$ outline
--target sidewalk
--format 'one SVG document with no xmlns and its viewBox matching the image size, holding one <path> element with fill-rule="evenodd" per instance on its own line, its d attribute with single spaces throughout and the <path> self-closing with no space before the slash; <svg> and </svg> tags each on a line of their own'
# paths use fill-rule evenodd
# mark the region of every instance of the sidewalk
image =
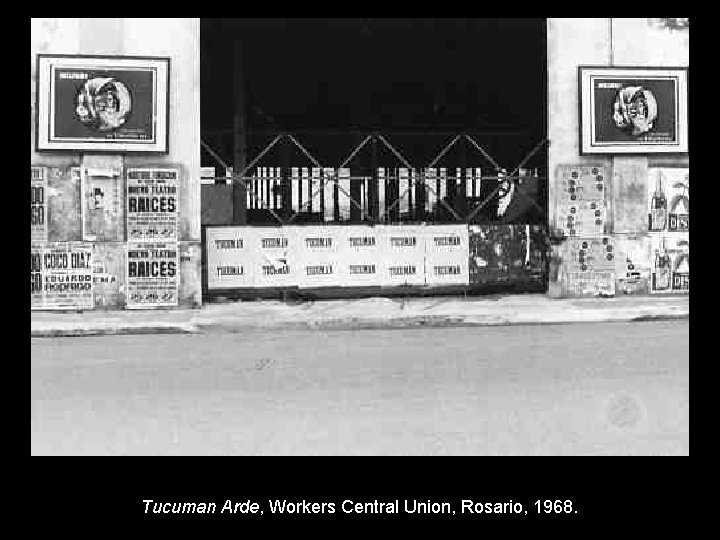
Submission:
<svg viewBox="0 0 720 540">
<path fill-rule="evenodd" d="M 542 294 L 486 297 L 446 297 L 406 299 L 372 298 L 367 299 L 318 301 L 292 304 L 278 301 L 261 301 L 208 304 L 197 310 L 145 311 L 91 311 L 80 313 L 33 312 L 31 316 L 31 337 L 46 337 L 162 333 L 195 333 L 211 331 L 237 332 L 253 329 L 344 329 L 433 326 L 547 324 L 589 322 L 634 321 L 658 319 L 681 319 L 689 317 L 689 296 L 633 297 L 573 299 L 552 299 Z"/>
</svg>

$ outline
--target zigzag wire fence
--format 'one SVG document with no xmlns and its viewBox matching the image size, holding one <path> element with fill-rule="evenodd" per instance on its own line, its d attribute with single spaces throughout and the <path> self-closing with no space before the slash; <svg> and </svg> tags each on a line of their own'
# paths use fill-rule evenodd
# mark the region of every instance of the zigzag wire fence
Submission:
<svg viewBox="0 0 720 540">
<path fill-rule="evenodd" d="M 297 222 L 316 223 L 351 222 L 355 223 L 434 222 L 477 223 L 476 218 L 487 205 L 510 194 L 524 200 L 537 210 L 543 229 L 547 229 L 547 211 L 537 199 L 520 188 L 524 181 L 547 182 L 547 177 L 536 174 L 532 175 L 523 167 L 548 145 L 547 139 L 540 140 L 509 173 L 468 133 L 456 134 L 425 167 L 416 167 L 383 135 L 378 133 L 368 134 L 337 167 L 329 167 L 316 159 L 296 137 L 289 133 L 280 133 L 274 137 L 242 171 L 233 174 L 231 181 L 245 189 L 248 211 L 264 211 L 279 225 L 289 225 Z M 402 165 L 395 174 L 389 174 L 390 168 L 378 168 L 373 175 L 351 176 L 347 167 L 366 146 L 373 142 L 381 144 Z M 435 167 L 454 146 L 466 140 L 489 165 L 494 174 L 477 174 L 482 168 L 465 168 L 466 175 L 462 176 L 462 169 L 457 167 L 455 176 L 447 175 L 448 169 Z M 290 167 L 290 174 L 278 167 L 257 167 L 266 155 L 283 140 L 290 143 L 308 159 L 313 167 Z M 457 197 L 474 202 L 472 209 L 462 212 L 450 202 L 452 191 Z M 480 182 L 497 182 L 496 187 L 482 198 L 478 197 Z M 201 140 L 202 147 L 227 170 L 228 166 L 210 146 Z M 355 207 L 360 219 L 352 219 L 348 210 Z M 354 196 L 349 186 L 354 182 L 360 197 Z M 258 174 L 248 175 L 256 166 Z M 536 189 L 535 194 L 542 194 L 546 190 Z"/>
</svg>

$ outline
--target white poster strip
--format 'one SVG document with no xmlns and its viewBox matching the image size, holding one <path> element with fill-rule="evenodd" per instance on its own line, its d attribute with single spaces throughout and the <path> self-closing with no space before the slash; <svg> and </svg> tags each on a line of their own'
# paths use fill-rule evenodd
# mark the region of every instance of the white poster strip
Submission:
<svg viewBox="0 0 720 540">
<path fill-rule="evenodd" d="M 178 242 L 128 242 L 127 247 L 126 297 L 128 309 L 148 309 L 178 306 L 179 275 L 178 267 Z"/>
<path fill-rule="evenodd" d="M 255 287 L 291 287 L 297 284 L 297 261 L 293 259 L 291 254 L 296 250 L 294 244 L 297 240 L 293 227 L 256 227 L 250 238 L 252 242 L 250 248 L 253 254 L 253 282 Z"/>
<path fill-rule="evenodd" d="M 127 208 L 127 235 L 128 241 L 156 241 L 165 242 L 176 241 L 178 237 L 178 211 L 179 171 L 175 169 L 164 169 L 134 168 L 128 169 L 126 186 L 127 192 L 126 202 Z"/>
<path fill-rule="evenodd" d="M 337 255 L 339 263 L 339 270 L 342 286 L 351 287 L 359 287 L 380 286 L 382 256 L 380 236 L 376 227 L 358 225 L 338 227 L 338 248 Z"/>
<path fill-rule="evenodd" d="M 440 286 L 445 285 L 469 285 L 469 235 L 467 225 L 429 225 L 424 228 L 425 246 L 425 278 L 428 285 Z"/>
<path fill-rule="evenodd" d="M 41 243 L 46 242 L 48 238 L 47 217 L 47 186 L 48 182 L 45 167 L 31 167 L 31 243 Z"/>
<path fill-rule="evenodd" d="M 424 239 L 423 226 L 401 226 L 385 225 L 376 227 L 381 243 L 381 255 L 382 259 L 380 281 L 382 286 L 425 285 L 425 266 Z"/>
<path fill-rule="evenodd" d="M 342 227 L 334 226 L 300 226 L 291 228 L 295 241 L 291 257 L 297 266 L 296 283 L 300 288 L 337 287 L 342 286 L 340 271 L 339 246 Z"/>
<path fill-rule="evenodd" d="M 254 286 L 254 254 L 252 248 L 255 243 L 253 239 L 256 229 L 252 227 L 207 227 L 206 232 L 207 278 L 207 290 L 216 290 L 240 288 L 248 288 Z"/>
</svg>

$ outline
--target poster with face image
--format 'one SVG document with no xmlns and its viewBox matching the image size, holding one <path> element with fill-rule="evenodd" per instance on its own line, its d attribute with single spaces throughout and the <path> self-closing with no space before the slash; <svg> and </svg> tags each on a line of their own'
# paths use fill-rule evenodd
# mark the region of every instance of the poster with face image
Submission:
<svg viewBox="0 0 720 540">
<path fill-rule="evenodd" d="M 581 154 L 676 153 L 688 152 L 688 117 L 687 68 L 665 68 L 661 69 L 639 68 L 594 67 L 580 66 L 579 71 L 579 81 L 581 112 Z"/>
<path fill-rule="evenodd" d="M 95 56 L 38 55 L 38 81 L 37 150 L 65 150 L 131 152 L 167 152 L 168 116 L 169 58 Z"/>
</svg>

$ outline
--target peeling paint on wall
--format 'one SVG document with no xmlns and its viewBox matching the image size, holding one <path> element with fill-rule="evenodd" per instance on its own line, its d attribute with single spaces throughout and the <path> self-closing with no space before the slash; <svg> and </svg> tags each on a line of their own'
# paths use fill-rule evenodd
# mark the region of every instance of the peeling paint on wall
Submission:
<svg viewBox="0 0 720 540">
<path fill-rule="evenodd" d="M 79 167 L 47 167 L 48 181 L 47 197 L 48 201 L 48 241 L 55 242 L 82 241 L 81 202 L 81 180 Z"/>
</svg>

